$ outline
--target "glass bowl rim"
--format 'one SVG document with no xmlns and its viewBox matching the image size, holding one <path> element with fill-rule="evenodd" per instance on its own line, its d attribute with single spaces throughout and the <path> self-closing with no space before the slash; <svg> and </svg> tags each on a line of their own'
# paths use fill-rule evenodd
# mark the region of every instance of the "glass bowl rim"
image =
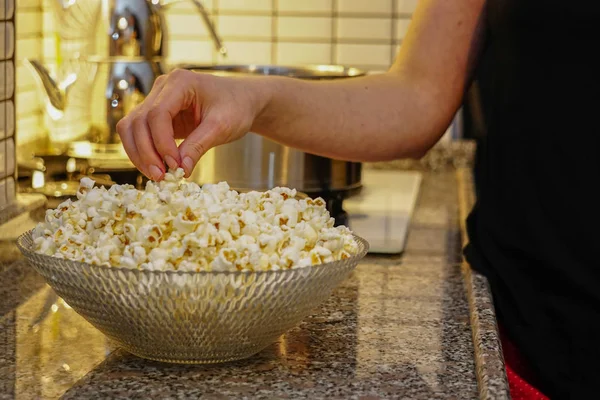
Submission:
<svg viewBox="0 0 600 400">
<path fill-rule="evenodd" d="M 112 266 L 100 265 L 60 258 L 39 253 L 24 244 L 25 239 L 33 241 L 32 236 L 34 229 L 30 229 L 19 236 L 16 243 L 18 248 L 28 261 L 33 257 L 37 257 L 43 260 L 47 260 L 50 265 L 57 262 L 63 262 L 69 264 L 75 268 L 85 268 L 98 271 L 107 271 L 138 274 L 167 275 L 192 276 L 203 275 L 225 275 L 229 276 L 252 275 L 274 275 L 290 273 L 294 271 L 301 272 L 304 270 L 315 268 L 327 268 L 336 264 L 358 262 L 366 256 L 370 247 L 368 241 L 361 237 L 353 233 L 352 235 L 359 245 L 359 252 L 346 259 L 333 261 L 313 266 L 313 265 L 296 268 L 275 270 L 245 271 L 196 271 L 164 270 L 134 269 L 121 266 Z"/>
</svg>

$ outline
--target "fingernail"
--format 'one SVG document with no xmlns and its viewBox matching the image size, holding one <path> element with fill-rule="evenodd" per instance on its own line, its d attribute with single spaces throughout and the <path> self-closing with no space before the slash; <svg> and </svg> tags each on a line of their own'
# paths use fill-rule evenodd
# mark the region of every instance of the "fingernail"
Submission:
<svg viewBox="0 0 600 400">
<path fill-rule="evenodd" d="M 160 168 L 155 165 L 151 165 L 149 168 L 149 171 L 152 179 L 155 181 L 159 180 L 162 177 L 163 173 Z"/>
<path fill-rule="evenodd" d="M 193 171 L 194 165 L 193 160 L 189 157 L 185 157 L 182 162 L 185 170 L 188 175 Z"/>
<path fill-rule="evenodd" d="M 172 157 L 168 155 L 165 155 L 164 158 L 165 161 L 169 167 L 169 168 L 174 169 L 178 168 L 178 164 L 176 160 Z"/>
</svg>

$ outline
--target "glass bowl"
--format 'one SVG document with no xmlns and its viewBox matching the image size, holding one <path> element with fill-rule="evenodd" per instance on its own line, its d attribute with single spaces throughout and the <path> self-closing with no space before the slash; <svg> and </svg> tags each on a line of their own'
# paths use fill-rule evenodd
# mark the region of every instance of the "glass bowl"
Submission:
<svg viewBox="0 0 600 400">
<path fill-rule="evenodd" d="M 368 251 L 368 242 L 356 236 L 360 253 L 350 258 L 313 267 L 276 271 L 246 272 L 195 272 L 135 270 L 119 267 L 98 266 L 39 254 L 33 251 L 32 230 L 18 237 L 17 245 L 29 263 L 72 308 L 94 326 L 127 351 L 140 357 L 164 362 L 181 363 L 218 363 L 247 358 L 259 352 L 272 343 L 281 335 L 298 324 L 318 306 L 328 298 L 334 288 L 344 280 Z"/>
</svg>

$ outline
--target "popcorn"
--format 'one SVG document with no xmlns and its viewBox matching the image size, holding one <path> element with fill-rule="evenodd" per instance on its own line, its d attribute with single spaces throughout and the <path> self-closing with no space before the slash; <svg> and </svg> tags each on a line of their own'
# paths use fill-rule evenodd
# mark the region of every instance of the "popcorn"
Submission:
<svg viewBox="0 0 600 400">
<path fill-rule="evenodd" d="M 89 263 L 134 269 L 198 271 L 261 271 L 304 268 L 347 258 L 357 253 L 360 247 L 347 227 L 335 227 L 322 199 L 298 199 L 296 189 L 277 188 L 264 192 L 239 193 L 230 189 L 227 183 L 207 184 L 201 187 L 194 183 L 185 182 L 183 169 L 167 172 L 162 182 L 149 181 L 143 192 L 130 185 L 114 185 L 109 189 L 95 186 L 95 182 L 87 177 L 81 179 L 76 201 L 66 200 L 55 209 L 47 211 L 45 221 L 37 225 L 33 232 L 34 245 L 37 252 L 59 258 Z"/>
</svg>

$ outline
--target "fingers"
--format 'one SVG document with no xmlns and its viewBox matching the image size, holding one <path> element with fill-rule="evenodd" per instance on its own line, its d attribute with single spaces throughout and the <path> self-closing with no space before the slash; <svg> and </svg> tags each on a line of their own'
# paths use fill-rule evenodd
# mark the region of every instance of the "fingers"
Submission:
<svg viewBox="0 0 600 400">
<path fill-rule="evenodd" d="M 119 122 L 117 130 L 122 139 L 123 144 L 128 155 L 138 169 L 154 180 L 161 180 L 165 173 L 164 162 L 171 168 L 183 167 L 188 177 L 204 151 L 202 145 L 211 147 L 218 136 L 220 124 L 210 123 L 202 123 L 203 127 L 197 132 L 192 129 L 200 120 L 201 105 L 197 103 L 197 96 L 191 81 L 198 75 L 189 71 L 175 71 L 171 72 L 167 77 L 160 77 L 156 82 L 151 92 L 140 106 Z M 193 139 L 185 146 L 183 153 L 177 146 L 175 139 L 174 125 L 180 128 L 183 123 L 185 130 L 184 134 L 196 132 Z M 183 133 L 178 131 L 179 136 Z"/>
<path fill-rule="evenodd" d="M 179 150 L 182 161 L 182 166 L 184 169 L 186 178 L 190 176 L 195 166 L 200 159 L 208 150 L 222 142 L 223 133 L 227 131 L 227 127 L 218 119 L 208 117 L 194 130 L 190 134 L 180 145 Z"/>
<path fill-rule="evenodd" d="M 158 181 L 162 179 L 165 172 L 164 164 L 154 145 L 147 121 L 143 114 L 135 117 L 132 124 L 133 132 L 134 132 L 133 137 L 138 154 L 141 166 L 141 171 L 153 180 Z"/>
<path fill-rule="evenodd" d="M 124 118 L 117 125 L 117 131 L 120 137 L 125 151 L 127 155 L 134 165 L 139 169 L 142 164 L 139 155 L 135 142 L 133 135 L 132 123 Z M 144 174 L 146 173 L 142 171 Z"/>
<path fill-rule="evenodd" d="M 128 156 L 134 165 L 145 175 L 154 180 L 160 180 L 164 174 L 164 165 L 153 144 L 145 119 L 146 109 L 159 94 L 164 86 L 166 80 L 165 76 L 160 76 L 155 80 L 153 88 L 143 103 L 139 105 L 126 116 L 119 121 L 116 128 L 124 148 Z"/>
<path fill-rule="evenodd" d="M 182 162 L 179 151 L 175 142 L 175 134 L 173 128 L 174 124 L 174 120 L 179 113 L 188 109 L 193 102 L 195 96 L 192 87 L 187 80 L 192 76 L 189 72 L 176 70 L 170 74 L 168 79 L 159 95 L 155 98 L 147 116 L 148 125 L 152 136 L 155 148 L 168 165 L 172 168 L 178 167 Z"/>
</svg>

